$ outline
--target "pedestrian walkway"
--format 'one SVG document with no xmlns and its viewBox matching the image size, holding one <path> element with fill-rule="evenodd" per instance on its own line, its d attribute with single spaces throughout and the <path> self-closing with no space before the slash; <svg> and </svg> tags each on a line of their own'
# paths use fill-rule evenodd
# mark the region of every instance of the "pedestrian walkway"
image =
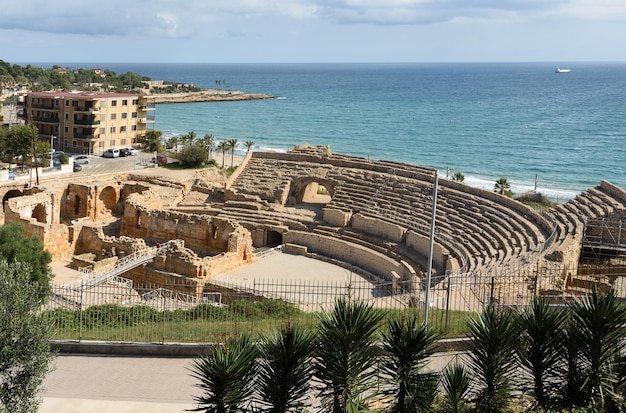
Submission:
<svg viewBox="0 0 626 413">
<path fill-rule="evenodd" d="M 54 371 L 48 374 L 44 382 L 43 403 L 38 413 L 137 413 L 141 412 L 162 413 L 182 412 L 196 407 L 192 395 L 199 395 L 201 390 L 194 386 L 199 382 L 189 374 L 194 359 L 190 358 L 139 357 L 87 355 L 59 355 L 54 362 Z M 433 370 L 440 371 L 460 353 L 440 353 L 431 358 L 429 367 Z"/>
<path fill-rule="evenodd" d="M 187 358 L 131 357 L 79 355 L 59 355 L 54 362 L 53 371 L 49 373 L 44 381 L 43 403 L 39 413 L 91 413 L 128 413 L 143 412 L 160 413 L 181 412 L 195 407 L 192 394 L 198 394 L 199 389 L 193 387 L 197 380 L 190 376 L 188 370 L 192 365 L 193 359 Z"/>
</svg>

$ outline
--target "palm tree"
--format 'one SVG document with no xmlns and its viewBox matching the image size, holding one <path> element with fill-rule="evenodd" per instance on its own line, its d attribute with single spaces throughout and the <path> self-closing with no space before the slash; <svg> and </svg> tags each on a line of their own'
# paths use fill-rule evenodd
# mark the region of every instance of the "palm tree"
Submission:
<svg viewBox="0 0 626 413">
<path fill-rule="evenodd" d="M 260 348 L 260 366 L 257 386 L 261 404 L 268 406 L 267 413 L 283 413 L 295 411 L 301 411 L 308 407 L 305 403 L 307 399 L 312 373 L 312 367 L 309 361 L 315 347 L 313 334 L 295 326 L 289 324 L 280 329 L 279 333 L 269 337 L 262 337 Z"/>
<path fill-rule="evenodd" d="M 603 407 L 607 402 L 612 401 L 617 380 L 615 372 L 616 364 L 622 349 L 623 329 L 626 325 L 626 305 L 618 301 L 615 291 L 611 289 L 604 294 L 595 286 L 591 295 L 580 301 L 573 302 L 570 306 L 574 325 L 572 338 L 579 343 L 580 361 L 586 378 L 584 391 L 588 396 L 592 403 Z"/>
<path fill-rule="evenodd" d="M 206 160 L 210 161 L 212 156 L 211 157 L 213 148 L 214 150 L 216 140 L 214 135 L 210 134 L 205 134 L 203 138 L 202 139 L 202 144 L 204 145 L 208 152 L 208 159 Z"/>
<path fill-rule="evenodd" d="M 441 379 L 443 394 L 443 400 L 442 413 L 465 413 L 469 412 L 469 402 L 468 398 L 470 390 L 471 379 L 470 374 L 463 364 L 456 361 L 447 366 L 442 373 Z"/>
<path fill-rule="evenodd" d="M 485 309 L 477 318 L 471 319 L 468 324 L 471 338 L 469 360 L 469 366 L 473 373 L 478 390 L 474 398 L 476 411 L 483 413 L 500 413 L 508 411 L 511 395 L 511 387 L 510 380 L 515 367 L 515 351 L 519 336 L 513 314 L 507 311 L 500 311 L 490 304 Z"/>
<path fill-rule="evenodd" d="M 198 405 L 193 411 L 228 413 L 239 411 L 252 395 L 254 390 L 254 384 L 253 379 L 256 373 L 255 360 L 257 353 L 248 336 L 243 335 L 237 340 L 230 340 L 227 344 L 216 347 L 212 353 L 194 361 L 191 369 L 191 376 L 201 381 L 196 386 L 203 390 L 204 394 L 193 397 Z"/>
<path fill-rule="evenodd" d="M 455 181 L 460 182 L 464 182 L 465 177 L 464 176 L 461 172 L 455 172 L 452 176 L 452 180 Z"/>
<path fill-rule="evenodd" d="M 392 396 L 394 403 L 388 412 L 395 413 L 405 413 L 421 411 L 426 411 L 431 407 L 436 394 L 438 378 L 435 373 L 422 372 L 427 363 L 427 358 L 435 353 L 435 345 L 438 339 L 438 335 L 418 321 L 416 316 L 411 316 L 408 320 L 394 319 L 389 321 L 388 332 L 383 334 L 383 346 L 384 354 L 382 364 L 382 371 L 390 385 L 390 390 L 384 393 Z"/>
<path fill-rule="evenodd" d="M 510 185 L 507 180 L 507 179 L 502 177 L 496 181 L 494 185 L 494 192 L 498 192 L 499 194 L 503 194 L 510 189 Z"/>
<path fill-rule="evenodd" d="M 224 169 L 225 159 L 225 154 L 230 148 L 229 143 L 226 141 L 220 141 L 217 146 L 216 150 L 222 152 L 222 169 Z"/>
<path fill-rule="evenodd" d="M 168 143 L 168 149 L 176 149 L 179 143 L 180 143 L 180 139 L 178 136 L 174 136 L 170 138 L 169 139 L 167 143 Z"/>
<path fill-rule="evenodd" d="M 229 148 L 231 152 L 231 168 L 233 167 L 234 159 L 234 152 L 237 147 L 238 143 L 238 140 L 236 139 L 229 139 L 228 142 Z"/>
<path fill-rule="evenodd" d="M 182 135 L 181 138 L 183 145 L 192 145 L 195 139 L 196 135 L 196 133 L 192 131 L 191 131 L 186 134 Z"/>
<path fill-rule="evenodd" d="M 246 148 L 247 152 L 250 152 L 251 148 L 254 146 L 254 142 L 249 140 L 244 142 L 244 147 Z"/>
<path fill-rule="evenodd" d="M 144 150 L 150 152 L 162 152 L 162 144 L 161 142 L 162 132 L 158 130 L 147 130 L 145 136 L 141 139 L 144 146 Z"/>
<path fill-rule="evenodd" d="M 539 297 L 534 299 L 531 305 L 518 315 L 518 324 L 521 330 L 519 355 L 522 366 L 532 375 L 532 391 L 538 407 L 545 408 L 549 406 L 551 398 L 559 383 L 563 350 L 561 332 L 565 324 L 567 313 L 549 306 L 543 298 Z"/>
<path fill-rule="evenodd" d="M 319 315 L 319 322 L 318 337 L 319 343 L 315 365 L 315 375 L 323 385 L 318 389 L 322 404 L 325 410 L 335 413 L 344 412 L 357 412 L 367 410 L 365 395 L 374 385 L 376 374 L 375 368 L 380 351 L 376 344 L 376 332 L 383 317 L 382 313 L 362 302 L 351 303 L 342 298 L 336 301 L 332 311 Z"/>
</svg>

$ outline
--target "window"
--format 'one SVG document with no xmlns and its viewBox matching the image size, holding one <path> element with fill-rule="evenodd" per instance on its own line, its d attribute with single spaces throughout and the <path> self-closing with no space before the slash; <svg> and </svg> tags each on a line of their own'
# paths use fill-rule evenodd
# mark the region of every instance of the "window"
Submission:
<svg viewBox="0 0 626 413">
<path fill-rule="evenodd" d="M 72 102 L 72 106 L 74 107 L 78 107 L 78 102 L 77 100 L 73 100 Z"/>
<path fill-rule="evenodd" d="M 128 106 L 128 100 L 124 99 L 123 101 L 122 99 L 122 106 Z"/>
<path fill-rule="evenodd" d="M 137 99 L 133 99 L 132 103 L 135 107 L 136 106 L 139 104 L 139 100 Z"/>
<path fill-rule="evenodd" d="M 126 132 L 127 128 L 126 126 L 120 126 L 120 133 L 125 132 Z"/>
<path fill-rule="evenodd" d="M 135 119 L 138 117 L 138 113 L 136 112 L 132 112 L 131 116 L 134 120 Z"/>
<path fill-rule="evenodd" d="M 65 116 L 65 120 L 69 120 L 69 113 L 66 113 Z"/>
<path fill-rule="evenodd" d="M 111 120 L 116 120 L 117 116 L 117 115 L 116 113 L 112 113 L 111 116 Z"/>
<path fill-rule="evenodd" d="M 114 126 L 113 125 L 110 129 L 110 133 L 112 134 L 116 133 L 116 127 Z"/>
<path fill-rule="evenodd" d="M 111 148 L 112 147 L 115 147 L 116 145 L 116 141 L 114 140 L 110 140 L 109 144 Z"/>
<path fill-rule="evenodd" d="M 67 133 L 65 134 L 69 133 L 69 128 L 70 127 L 66 126 L 64 128 L 64 133 Z M 67 146 L 67 143 L 66 144 Z"/>
<path fill-rule="evenodd" d="M 70 100 L 66 100 L 65 103 L 66 107 L 69 107 L 70 102 L 68 101 Z"/>
<path fill-rule="evenodd" d="M 105 127 L 101 127 L 99 130 L 100 135 L 101 134 L 105 134 L 106 133 L 106 129 Z"/>
<path fill-rule="evenodd" d="M 75 147 L 73 148 L 77 147 L 77 141 L 73 140 L 72 143 L 72 147 Z"/>
<path fill-rule="evenodd" d="M 123 146 L 127 145 L 126 144 L 126 139 L 121 139 L 120 141 L 120 145 Z"/>
<path fill-rule="evenodd" d="M 122 113 L 121 116 L 122 119 L 127 119 L 127 117 L 128 113 Z"/>
<path fill-rule="evenodd" d="M 132 131 L 136 131 L 137 129 L 137 125 L 132 125 L 131 128 Z"/>
<path fill-rule="evenodd" d="M 117 105 L 117 100 L 112 100 L 111 102 L 111 106 L 114 107 L 118 106 Z"/>
</svg>

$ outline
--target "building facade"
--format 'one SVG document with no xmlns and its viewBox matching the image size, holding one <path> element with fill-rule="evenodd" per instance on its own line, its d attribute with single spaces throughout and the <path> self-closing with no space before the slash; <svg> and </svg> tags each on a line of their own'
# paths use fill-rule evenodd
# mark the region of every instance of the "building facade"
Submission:
<svg viewBox="0 0 626 413">
<path fill-rule="evenodd" d="M 145 135 L 148 128 L 154 121 L 155 108 L 153 103 L 148 103 L 147 97 L 137 94 L 90 92 L 31 92 L 24 97 L 22 118 L 37 127 L 40 139 L 52 142 L 53 148 L 71 153 L 92 154 L 99 155 L 111 148 L 121 148 L 131 146 L 137 146 Z"/>
</svg>

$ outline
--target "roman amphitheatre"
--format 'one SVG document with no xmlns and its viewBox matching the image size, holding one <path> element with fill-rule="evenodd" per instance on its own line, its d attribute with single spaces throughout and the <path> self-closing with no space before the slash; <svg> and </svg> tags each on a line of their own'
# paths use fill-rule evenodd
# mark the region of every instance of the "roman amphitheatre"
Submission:
<svg viewBox="0 0 626 413">
<path fill-rule="evenodd" d="M 277 247 L 284 253 L 325 261 L 342 267 L 373 283 L 388 286 L 384 291 L 405 305 L 415 305 L 414 296 L 425 290 L 435 170 L 397 162 L 373 160 L 333 153 L 329 147 L 302 145 L 288 152 L 249 152 L 229 179 L 214 168 L 163 175 L 156 169 L 89 177 L 80 182 L 61 179 L 28 189 L 18 183 L 1 186 L 4 208 L 0 218 L 3 222 L 20 221 L 28 234 L 37 234 L 56 260 L 64 260 L 83 272 L 83 277 L 73 282 L 79 290 L 124 279 L 128 288 L 137 285 L 151 285 L 186 294 L 198 303 L 210 293 L 238 288 L 219 282 L 220 276 L 263 259 L 264 252 Z M 471 290 L 480 303 L 479 291 L 499 291 L 499 299 L 506 304 L 519 297 L 519 290 L 561 299 L 583 293 L 594 285 L 620 287 L 620 276 L 587 271 L 580 257 L 597 254 L 601 262 L 610 263 L 625 254 L 626 229 L 623 225 L 626 191 L 605 181 L 563 204 L 540 213 L 513 199 L 447 179 L 440 179 L 437 194 L 437 215 L 433 254 L 434 289 L 454 279 L 480 287 Z"/>
</svg>

